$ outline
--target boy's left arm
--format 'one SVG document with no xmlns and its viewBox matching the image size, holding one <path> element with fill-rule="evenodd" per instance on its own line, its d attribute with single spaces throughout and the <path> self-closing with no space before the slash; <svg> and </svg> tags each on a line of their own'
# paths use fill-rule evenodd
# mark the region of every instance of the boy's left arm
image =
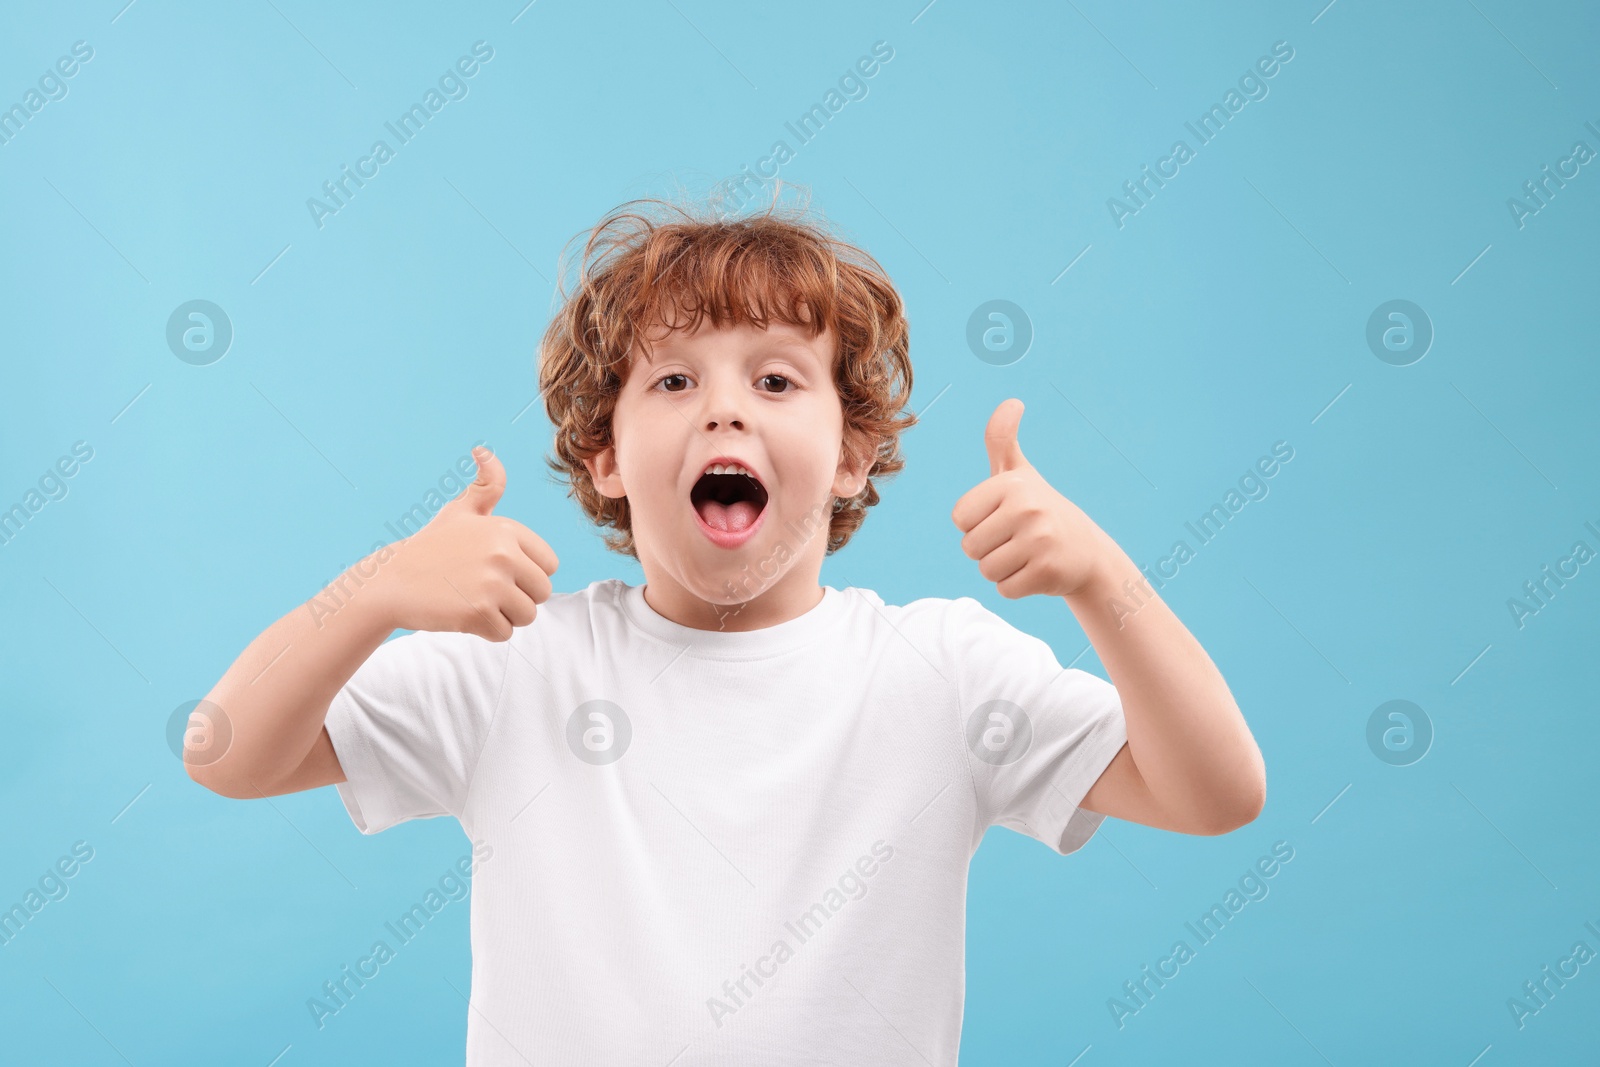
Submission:
<svg viewBox="0 0 1600 1067">
<path fill-rule="evenodd" d="M 1042 593 L 1063 598 L 1091 641 L 1121 699 L 1128 741 L 1079 804 L 1094 812 L 1177 832 L 1210 835 L 1226 833 L 1255 819 L 1266 801 L 1264 759 L 1224 680 L 1206 652 L 1156 593 L 1131 559 L 1088 516 L 1056 490 L 1024 459 L 1017 438 L 1023 404 L 1014 399 L 1003 402 L 990 419 L 984 436 L 992 475 L 958 500 L 951 517 L 963 534 L 962 549 L 1007 599 Z"/>
</svg>

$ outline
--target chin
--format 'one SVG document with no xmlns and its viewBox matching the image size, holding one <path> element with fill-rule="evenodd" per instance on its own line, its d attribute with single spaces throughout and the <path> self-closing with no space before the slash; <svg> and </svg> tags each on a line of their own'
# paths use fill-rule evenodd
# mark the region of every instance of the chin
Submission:
<svg viewBox="0 0 1600 1067">
<path fill-rule="evenodd" d="M 701 599 L 712 604 L 729 607 L 742 605 L 758 598 L 776 585 L 783 575 L 782 571 L 770 574 L 765 573 L 746 561 L 725 560 L 693 576 L 692 582 L 685 582 L 685 587 Z"/>
</svg>

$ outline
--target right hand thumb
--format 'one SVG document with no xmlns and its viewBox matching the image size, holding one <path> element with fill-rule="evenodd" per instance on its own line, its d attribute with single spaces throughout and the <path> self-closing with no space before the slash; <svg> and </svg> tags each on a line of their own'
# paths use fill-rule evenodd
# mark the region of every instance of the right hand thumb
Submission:
<svg viewBox="0 0 1600 1067">
<path fill-rule="evenodd" d="M 507 473 L 498 458 L 486 448 L 478 447 L 472 451 L 478 465 L 477 479 L 468 486 L 456 500 L 466 509 L 477 514 L 490 515 L 504 492 Z"/>
</svg>

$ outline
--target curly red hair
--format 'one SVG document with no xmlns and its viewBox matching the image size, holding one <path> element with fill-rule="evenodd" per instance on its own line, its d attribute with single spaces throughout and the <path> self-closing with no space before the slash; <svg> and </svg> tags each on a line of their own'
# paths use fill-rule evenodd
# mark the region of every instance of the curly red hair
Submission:
<svg viewBox="0 0 1600 1067">
<path fill-rule="evenodd" d="M 556 310 L 540 342 L 538 364 L 541 394 L 554 428 L 554 454 L 545 461 L 595 524 L 615 531 L 604 538 L 608 549 L 636 558 L 628 499 L 602 496 L 583 462 L 613 443 L 612 424 L 617 398 L 646 323 L 693 331 L 707 315 L 714 327 L 751 324 L 764 330 L 773 319 L 803 328 L 814 338 L 831 326 L 838 340 L 833 379 L 842 404 L 844 455 L 861 462 L 873 456 L 864 488 L 852 498 L 835 500 L 826 550 L 829 555 L 845 545 L 880 498 L 872 480 L 890 477 L 904 467 L 898 436 L 918 420 L 906 407 L 912 386 L 908 325 L 902 299 L 875 258 L 837 237 L 802 206 L 780 209 L 775 199 L 763 213 L 730 219 L 659 199 L 634 200 L 614 208 L 588 233 L 572 290 L 558 289 Z"/>
</svg>

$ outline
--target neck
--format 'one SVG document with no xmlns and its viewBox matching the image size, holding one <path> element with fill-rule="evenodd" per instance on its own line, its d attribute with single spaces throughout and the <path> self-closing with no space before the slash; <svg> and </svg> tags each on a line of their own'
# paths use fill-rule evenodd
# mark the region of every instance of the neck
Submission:
<svg viewBox="0 0 1600 1067">
<path fill-rule="evenodd" d="M 727 598 L 707 599 L 664 574 L 646 572 L 645 601 L 652 610 L 671 621 L 690 628 L 726 632 L 742 632 L 772 627 L 799 617 L 818 605 L 825 595 L 819 581 L 820 564 L 808 567 L 802 558 L 769 585 L 758 590 L 751 581 L 742 586 L 729 582 L 730 594 Z"/>
</svg>

